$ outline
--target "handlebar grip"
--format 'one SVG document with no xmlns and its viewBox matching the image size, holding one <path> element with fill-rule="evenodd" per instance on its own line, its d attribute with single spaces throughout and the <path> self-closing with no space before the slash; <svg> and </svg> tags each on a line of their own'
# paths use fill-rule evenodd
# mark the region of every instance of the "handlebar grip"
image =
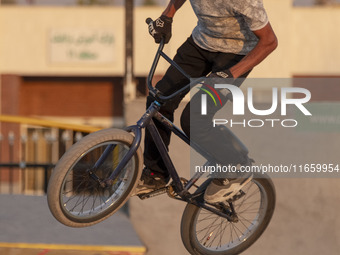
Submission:
<svg viewBox="0 0 340 255">
<path fill-rule="evenodd" d="M 152 21 L 153 23 L 153 21 L 150 17 L 146 19 L 146 23 L 149 25 Z"/>
</svg>

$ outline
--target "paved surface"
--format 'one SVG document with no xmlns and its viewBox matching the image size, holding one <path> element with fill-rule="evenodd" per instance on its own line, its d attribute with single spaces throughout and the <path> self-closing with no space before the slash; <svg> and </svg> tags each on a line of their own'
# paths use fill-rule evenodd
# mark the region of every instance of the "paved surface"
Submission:
<svg viewBox="0 0 340 255">
<path fill-rule="evenodd" d="M 120 250 L 116 251 L 90 251 L 92 250 L 87 251 L 71 250 L 49 249 L 43 248 L 39 249 L 15 248 L 2 248 L 4 247 L 0 248 L 0 254 L 3 255 L 140 255 L 145 253 L 136 252 L 124 251 Z"/>
<path fill-rule="evenodd" d="M 300 255 L 318 255 L 322 254 L 333 255 L 339 254 L 340 248 L 340 220 L 339 215 L 340 205 L 339 178 L 328 179 L 306 178 L 274 178 L 277 195 L 277 203 L 275 212 L 271 223 L 261 238 L 243 254 L 248 255 L 285 255 L 289 254 Z M 339 156 L 340 150 L 340 133 L 307 133 L 291 131 L 292 132 L 279 133 L 269 128 L 260 131 L 256 130 L 244 130 L 240 129 L 237 135 L 244 141 L 250 152 L 250 156 L 258 162 L 270 162 L 278 164 L 283 161 L 291 163 L 298 162 L 301 158 L 307 163 L 316 162 L 320 163 L 334 161 L 340 164 Z M 132 222 L 141 239 L 148 249 L 147 255 L 159 255 L 188 254 L 182 243 L 180 235 L 180 221 L 185 204 L 171 199 L 165 195 L 142 201 L 137 198 L 130 199 L 130 213 Z M 180 141 L 173 139 L 170 150 L 174 163 L 183 177 L 189 177 L 189 163 L 190 154 L 189 149 Z M 141 115 L 144 110 L 145 100 L 137 100 L 127 106 L 127 117 L 130 124 L 135 122 Z M 178 111 L 183 110 L 183 104 Z"/>
<path fill-rule="evenodd" d="M 46 197 L 27 196 L 19 195 L 0 195 L 0 255 L 19 254 L 80 254 L 126 254 L 144 254 L 144 247 L 134 230 L 134 229 L 126 215 L 120 211 L 105 221 L 94 226 L 83 228 L 70 228 L 63 225 L 55 220 L 49 211 L 47 204 Z"/>
</svg>

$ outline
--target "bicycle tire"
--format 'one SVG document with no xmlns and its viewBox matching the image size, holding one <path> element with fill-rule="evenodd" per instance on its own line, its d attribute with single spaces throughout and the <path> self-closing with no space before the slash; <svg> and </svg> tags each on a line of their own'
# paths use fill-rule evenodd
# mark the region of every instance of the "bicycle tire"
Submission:
<svg viewBox="0 0 340 255">
<path fill-rule="evenodd" d="M 129 149 L 133 140 L 133 136 L 129 133 L 123 130 L 111 128 L 99 131 L 88 135 L 73 145 L 62 157 L 58 162 L 52 172 L 48 186 L 47 197 L 49 208 L 52 214 L 58 221 L 67 226 L 74 227 L 85 227 L 96 224 L 108 218 L 124 205 L 134 190 L 141 176 L 142 162 L 142 153 L 140 147 L 110 186 L 105 188 L 100 186 L 99 182 L 92 178 L 89 170 L 108 146 L 112 145 L 111 150 L 102 165 L 95 170 L 97 175 L 104 179 L 109 176 Z"/>
<path fill-rule="evenodd" d="M 267 178 L 259 178 L 259 176 L 254 176 L 253 180 L 241 190 L 246 190 L 244 198 L 240 198 L 239 204 L 248 206 L 248 212 L 244 211 L 235 202 L 235 209 L 240 221 L 236 223 L 229 222 L 228 220 L 192 204 L 187 204 L 182 216 L 181 227 L 181 236 L 184 245 L 190 254 L 201 255 L 199 254 L 210 255 L 231 255 L 238 254 L 250 247 L 262 234 L 267 227 L 272 217 L 275 207 L 276 198 L 275 189 L 271 179 Z M 256 200 L 260 196 L 261 201 L 256 215 L 253 215 L 256 209 L 252 208 L 252 201 L 245 202 L 248 194 L 248 199 Z M 251 196 L 255 196 L 252 189 L 257 187 L 260 195 L 252 198 Z M 207 186 L 211 180 L 207 180 L 202 186 Z M 195 191 L 202 193 L 202 189 Z M 212 219 L 212 224 L 207 223 Z M 202 225 L 198 227 L 198 223 Z M 204 228 L 205 224 L 208 227 Z M 249 227 L 246 226 L 250 223 Z M 223 245 L 222 242 L 226 241 Z M 205 216 L 201 216 L 207 213 Z M 251 219 L 246 218 L 251 217 Z"/>
</svg>

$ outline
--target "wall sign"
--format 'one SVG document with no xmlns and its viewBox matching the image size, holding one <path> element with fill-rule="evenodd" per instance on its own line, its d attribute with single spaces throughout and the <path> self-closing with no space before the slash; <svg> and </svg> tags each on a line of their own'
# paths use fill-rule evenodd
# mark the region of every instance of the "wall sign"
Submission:
<svg viewBox="0 0 340 255">
<path fill-rule="evenodd" d="M 109 29 L 90 29 L 84 28 L 80 29 L 72 28 L 68 28 L 64 29 L 54 29 L 49 32 L 50 58 L 51 63 L 85 63 L 98 64 L 111 63 L 115 61 L 115 44 L 116 46 L 114 31 Z"/>
</svg>

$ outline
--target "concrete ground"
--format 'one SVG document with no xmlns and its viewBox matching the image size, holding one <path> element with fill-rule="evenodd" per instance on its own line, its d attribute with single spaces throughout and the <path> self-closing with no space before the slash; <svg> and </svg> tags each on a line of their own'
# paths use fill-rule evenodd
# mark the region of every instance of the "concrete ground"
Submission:
<svg viewBox="0 0 340 255">
<path fill-rule="evenodd" d="M 41 255 L 45 254 L 52 255 L 104 255 L 122 254 L 141 255 L 145 253 L 145 248 L 136 233 L 127 216 L 123 211 L 119 211 L 107 220 L 91 227 L 83 228 L 73 228 L 67 227 L 56 221 L 48 209 L 46 197 L 42 196 L 8 195 L 1 194 L 0 197 L 0 255 Z"/>
<path fill-rule="evenodd" d="M 276 189 L 277 199 L 276 209 L 272 220 L 268 228 L 258 241 L 242 254 L 249 255 L 285 255 L 289 254 L 300 255 L 318 255 L 322 254 L 333 255 L 339 254 L 340 246 L 340 224 L 339 213 L 340 205 L 339 178 L 312 178 L 308 175 L 307 178 L 273 178 Z M 286 163 L 298 163 L 302 158 L 304 163 L 340 163 L 339 157 L 340 147 L 340 133 L 308 133 L 291 131 L 278 133 L 277 131 L 267 128 L 263 130 L 238 130 L 237 134 L 250 150 L 250 156 L 258 162 L 269 162 L 273 164 Z M 147 255 L 159 255 L 188 254 L 182 243 L 180 233 L 180 222 L 185 203 L 168 198 L 166 194 L 157 197 L 142 201 L 135 197 L 130 199 L 130 217 L 134 227 L 148 250 Z M 190 155 L 189 148 L 177 139 L 173 139 L 171 144 L 170 151 L 173 161 L 180 174 L 185 177 L 189 177 Z M 127 117 L 129 125 L 135 123 L 144 111 L 145 100 L 141 99 L 127 104 Z M 178 110 L 176 123 L 183 106 Z"/>
<path fill-rule="evenodd" d="M 3 255 L 140 255 L 141 253 L 130 252 L 126 251 L 93 251 L 89 250 L 87 251 L 71 250 L 49 249 L 42 248 L 38 249 L 18 248 L 6 248 L 2 247 L 1 249 L 0 247 L 0 254 Z"/>
</svg>

